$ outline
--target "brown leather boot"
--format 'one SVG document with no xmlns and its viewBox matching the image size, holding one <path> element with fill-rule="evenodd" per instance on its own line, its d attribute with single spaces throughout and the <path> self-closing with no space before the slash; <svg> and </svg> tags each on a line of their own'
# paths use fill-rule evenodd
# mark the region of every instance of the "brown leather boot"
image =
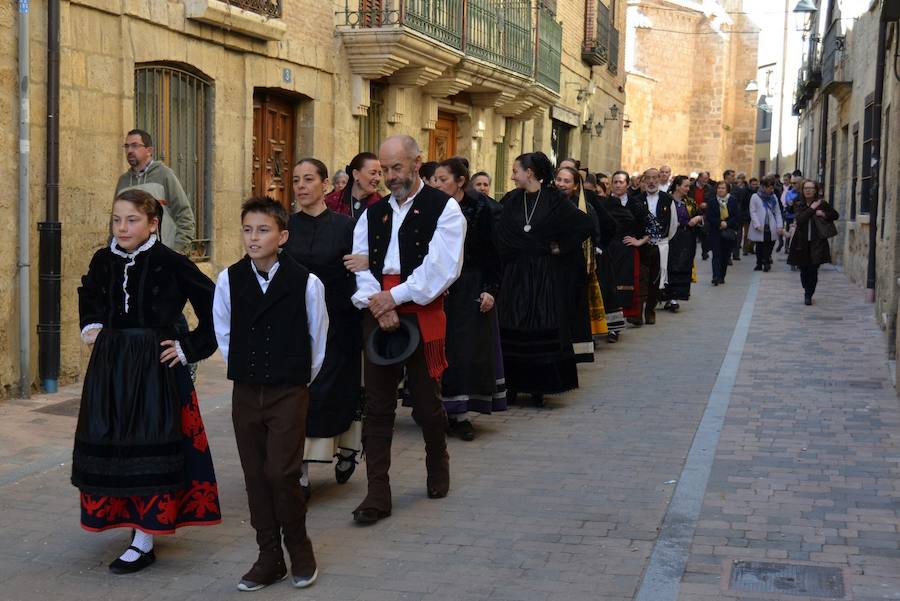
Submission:
<svg viewBox="0 0 900 601">
<path fill-rule="evenodd" d="M 446 432 L 444 428 L 431 427 L 433 428 L 423 428 L 423 437 L 425 441 L 427 478 L 427 494 L 429 498 L 441 498 L 446 497 L 449 491 L 450 481 L 449 458 L 446 443 Z"/>
<path fill-rule="evenodd" d="M 253 591 L 261 589 L 285 578 L 287 572 L 281 544 L 281 535 L 279 529 L 257 530 L 256 537 L 259 548 L 259 555 L 257 560 L 250 569 L 241 579 L 237 589 L 243 591 Z"/>
<path fill-rule="evenodd" d="M 370 524 L 391 515 L 391 493 L 389 479 L 389 472 L 391 461 L 391 437 L 368 435 L 363 438 L 363 445 L 368 481 L 368 491 L 366 497 L 353 513 L 354 520 L 361 524 Z"/>
</svg>

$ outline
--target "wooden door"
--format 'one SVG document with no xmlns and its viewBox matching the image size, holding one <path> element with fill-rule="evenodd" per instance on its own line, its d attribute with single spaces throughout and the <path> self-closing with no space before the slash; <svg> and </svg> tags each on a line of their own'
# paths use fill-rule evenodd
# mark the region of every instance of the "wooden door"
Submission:
<svg viewBox="0 0 900 601">
<path fill-rule="evenodd" d="M 438 119 L 435 129 L 430 133 L 429 145 L 428 160 L 439 162 L 447 159 L 456 156 L 457 124 L 455 117 L 447 114 L 439 113 Z"/>
<path fill-rule="evenodd" d="M 294 158 L 295 104 L 289 99 L 265 92 L 254 92 L 253 155 L 252 192 L 253 196 L 269 196 L 278 201 L 290 212 L 291 208 L 291 175 Z"/>
</svg>

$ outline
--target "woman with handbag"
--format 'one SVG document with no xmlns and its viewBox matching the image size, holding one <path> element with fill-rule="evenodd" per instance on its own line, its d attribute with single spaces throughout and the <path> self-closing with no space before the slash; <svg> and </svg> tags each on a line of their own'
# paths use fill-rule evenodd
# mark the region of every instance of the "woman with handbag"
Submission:
<svg viewBox="0 0 900 601">
<path fill-rule="evenodd" d="M 756 264 L 754 271 L 770 271 L 772 264 L 772 254 L 776 240 L 784 234 L 784 221 L 778 204 L 778 200 L 774 192 L 776 182 L 774 176 L 763 177 L 759 190 L 750 199 L 750 218 L 749 237 L 750 241 L 755 243 Z"/>
<path fill-rule="evenodd" d="M 819 265 L 831 262 L 830 247 L 827 239 L 838 234 L 834 223 L 840 216 L 828 202 L 818 198 L 818 183 L 808 179 L 803 181 L 800 190 L 800 195 L 793 205 L 796 227 L 796 231 L 791 243 L 788 259 L 789 264 L 800 268 L 802 285 L 804 289 L 806 305 L 812 305 L 812 298 L 817 287 Z"/>
<path fill-rule="evenodd" d="M 708 246 L 712 252 L 713 258 L 712 267 L 713 273 L 712 286 L 724 284 L 729 260 L 734 246 L 737 240 L 737 231 L 740 226 L 740 208 L 738 199 L 732 198 L 730 193 L 731 187 L 726 181 L 719 181 L 716 186 L 716 198 L 706 204 L 705 220 L 708 225 Z"/>
</svg>

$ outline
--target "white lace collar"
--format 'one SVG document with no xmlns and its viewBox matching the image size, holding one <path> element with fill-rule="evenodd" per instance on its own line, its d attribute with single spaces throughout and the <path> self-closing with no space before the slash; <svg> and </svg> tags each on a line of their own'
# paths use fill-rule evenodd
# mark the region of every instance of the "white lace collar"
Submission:
<svg viewBox="0 0 900 601">
<path fill-rule="evenodd" d="M 156 234 L 151 234 L 148 240 L 132 252 L 127 252 L 119 247 L 117 239 L 114 236 L 110 244 L 110 250 L 116 255 L 128 259 L 132 259 L 142 252 L 143 252 L 149 249 L 157 242 L 158 238 Z"/>
</svg>

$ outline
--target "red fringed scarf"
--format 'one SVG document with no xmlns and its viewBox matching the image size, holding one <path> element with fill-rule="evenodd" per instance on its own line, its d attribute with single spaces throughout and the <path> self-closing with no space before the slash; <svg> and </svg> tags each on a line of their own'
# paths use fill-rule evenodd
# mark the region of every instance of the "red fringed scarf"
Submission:
<svg viewBox="0 0 900 601">
<path fill-rule="evenodd" d="M 400 313 L 416 315 L 420 330 L 424 347 L 425 359 L 429 374 L 432 378 L 439 380 L 448 365 L 445 352 L 446 324 L 446 317 L 443 307 L 443 294 L 428 305 L 421 305 L 411 302 L 398 306 L 396 310 Z M 382 285 L 383 291 L 388 291 L 401 283 L 401 276 L 397 274 L 384 274 Z"/>
</svg>

